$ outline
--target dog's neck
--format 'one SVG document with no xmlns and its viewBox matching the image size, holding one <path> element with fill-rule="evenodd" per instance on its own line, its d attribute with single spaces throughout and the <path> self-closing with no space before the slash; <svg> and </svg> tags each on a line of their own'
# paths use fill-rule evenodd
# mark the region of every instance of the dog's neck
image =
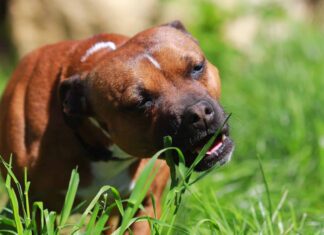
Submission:
<svg viewBox="0 0 324 235">
<path fill-rule="evenodd" d="M 88 117 L 78 121 L 77 124 L 72 126 L 67 123 L 73 131 L 77 139 L 80 144 L 88 154 L 87 155 L 91 161 L 122 161 L 134 159 L 134 157 L 130 155 L 125 152 L 112 142 L 111 137 L 107 129 L 104 125 L 99 123 L 94 117 Z"/>
</svg>

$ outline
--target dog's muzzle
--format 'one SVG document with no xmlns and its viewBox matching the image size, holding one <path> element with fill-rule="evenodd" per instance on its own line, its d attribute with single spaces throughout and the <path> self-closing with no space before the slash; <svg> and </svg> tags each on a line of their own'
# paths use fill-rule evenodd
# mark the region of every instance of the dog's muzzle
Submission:
<svg viewBox="0 0 324 235">
<path fill-rule="evenodd" d="M 184 152 L 187 166 L 190 166 L 208 141 L 217 133 L 218 133 L 211 147 L 209 148 L 204 157 L 195 168 L 196 171 L 203 171 L 212 167 L 218 163 L 222 165 L 230 160 L 234 147 L 233 141 L 229 138 L 229 127 L 226 121 L 226 115 L 218 103 L 212 100 L 200 100 L 194 104 L 186 107 L 183 112 L 176 132 L 173 137 L 174 145 L 180 148 Z"/>
</svg>

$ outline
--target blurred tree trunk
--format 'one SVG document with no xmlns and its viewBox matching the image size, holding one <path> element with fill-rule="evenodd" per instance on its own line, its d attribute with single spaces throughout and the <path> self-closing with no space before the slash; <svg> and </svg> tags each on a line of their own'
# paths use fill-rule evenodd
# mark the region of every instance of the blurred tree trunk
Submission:
<svg viewBox="0 0 324 235">
<path fill-rule="evenodd" d="M 311 11 L 312 12 L 312 16 L 315 23 L 320 25 L 323 29 L 324 27 L 324 0 L 307 0 L 308 3 Z"/>
<path fill-rule="evenodd" d="M 13 55 L 13 48 L 11 42 L 9 29 L 7 20 L 8 18 L 8 0 L 0 0 L 0 62 L 2 66 L 4 65 L 8 65 L 12 61 Z"/>
</svg>

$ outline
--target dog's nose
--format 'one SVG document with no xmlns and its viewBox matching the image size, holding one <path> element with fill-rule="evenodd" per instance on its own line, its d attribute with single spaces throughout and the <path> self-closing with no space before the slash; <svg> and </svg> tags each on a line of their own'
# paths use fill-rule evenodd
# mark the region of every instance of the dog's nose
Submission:
<svg viewBox="0 0 324 235">
<path fill-rule="evenodd" d="M 209 102 L 205 101 L 201 101 L 197 103 L 186 108 L 184 112 L 183 119 L 184 125 L 189 128 L 197 128 L 201 129 L 208 128 L 213 121 L 215 116 L 214 108 L 212 106 Z"/>
</svg>

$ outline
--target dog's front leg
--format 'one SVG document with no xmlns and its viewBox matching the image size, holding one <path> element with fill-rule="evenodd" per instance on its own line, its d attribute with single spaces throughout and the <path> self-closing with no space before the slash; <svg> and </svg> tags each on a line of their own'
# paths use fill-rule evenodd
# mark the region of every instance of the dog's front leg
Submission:
<svg viewBox="0 0 324 235">
<path fill-rule="evenodd" d="M 156 160 L 155 167 L 159 169 L 157 174 L 153 181 L 151 186 L 144 199 L 142 203 L 145 210 L 140 210 L 136 213 L 135 217 L 144 216 L 155 217 L 159 218 L 161 211 L 161 198 L 169 177 L 169 170 L 167 165 L 164 160 Z M 145 221 L 139 222 L 133 224 L 130 228 L 135 235 L 147 235 L 151 234 L 149 223 Z M 111 215 L 107 225 L 110 229 L 104 232 L 108 235 L 112 234 L 115 229 L 117 229 L 121 222 L 122 218 L 120 218 L 120 215 L 117 210 L 114 210 Z M 149 159 L 143 159 L 136 163 L 133 167 L 133 176 L 134 182 L 138 178 Z M 155 211 L 154 211 L 152 199 L 151 198 L 151 194 L 153 194 L 156 203 L 155 207 Z M 129 234 L 127 231 L 125 234 Z"/>
<path fill-rule="evenodd" d="M 161 214 L 161 201 L 162 195 L 167 183 L 169 176 L 169 170 L 167 165 L 164 160 L 156 160 L 155 167 L 159 168 L 157 175 L 154 179 L 149 191 L 148 191 L 146 196 L 142 203 L 145 210 L 139 210 L 136 215 L 136 217 L 142 216 L 146 216 L 155 217 L 159 218 Z M 151 234 L 149 223 L 146 221 L 142 221 L 144 222 L 140 222 L 134 223 L 131 227 L 131 229 L 135 235 L 147 235 Z M 141 160 L 134 175 L 136 179 L 140 174 L 142 170 L 148 161 L 148 159 L 143 159 L 145 160 Z M 155 201 L 155 211 L 154 213 L 153 203 L 151 197 L 151 193 L 154 197 Z"/>
</svg>

